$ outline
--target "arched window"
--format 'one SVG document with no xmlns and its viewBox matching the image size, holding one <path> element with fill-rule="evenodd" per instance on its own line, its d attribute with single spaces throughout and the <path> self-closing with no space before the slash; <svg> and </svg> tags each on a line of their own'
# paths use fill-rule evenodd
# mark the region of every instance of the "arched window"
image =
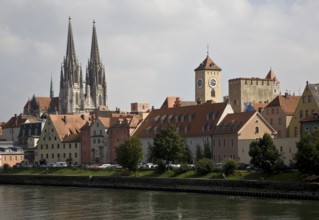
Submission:
<svg viewBox="0 0 319 220">
<path fill-rule="evenodd" d="M 99 95 L 99 105 L 100 105 L 104 104 L 102 102 L 102 97 L 103 96 Z"/>
<path fill-rule="evenodd" d="M 211 92 L 211 97 L 215 97 L 216 93 L 215 95 L 215 89 L 212 89 Z"/>
<path fill-rule="evenodd" d="M 76 100 L 75 101 L 76 105 L 79 105 L 79 96 L 78 92 L 76 92 L 75 97 Z"/>
</svg>

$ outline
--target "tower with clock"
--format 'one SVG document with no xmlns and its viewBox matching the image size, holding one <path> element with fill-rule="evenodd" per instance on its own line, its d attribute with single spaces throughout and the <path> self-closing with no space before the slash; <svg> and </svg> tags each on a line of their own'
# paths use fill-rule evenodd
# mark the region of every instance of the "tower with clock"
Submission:
<svg viewBox="0 0 319 220">
<path fill-rule="evenodd" d="M 209 100 L 213 100 L 214 103 L 222 102 L 221 79 L 221 68 L 218 67 L 209 56 L 209 54 L 207 51 L 207 56 L 205 60 L 194 70 L 195 72 L 195 101 L 203 103 Z"/>
</svg>

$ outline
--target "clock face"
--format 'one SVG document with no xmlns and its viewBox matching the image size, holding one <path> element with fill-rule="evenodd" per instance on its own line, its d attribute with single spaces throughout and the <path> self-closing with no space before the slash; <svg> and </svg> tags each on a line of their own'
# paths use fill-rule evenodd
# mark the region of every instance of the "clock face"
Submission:
<svg viewBox="0 0 319 220">
<path fill-rule="evenodd" d="M 203 79 L 202 78 L 198 78 L 197 81 L 197 87 L 200 88 L 203 86 Z"/>
<path fill-rule="evenodd" d="M 215 88 L 217 84 L 217 82 L 215 78 L 210 78 L 208 84 L 209 82 L 209 86 L 212 88 Z"/>
</svg>

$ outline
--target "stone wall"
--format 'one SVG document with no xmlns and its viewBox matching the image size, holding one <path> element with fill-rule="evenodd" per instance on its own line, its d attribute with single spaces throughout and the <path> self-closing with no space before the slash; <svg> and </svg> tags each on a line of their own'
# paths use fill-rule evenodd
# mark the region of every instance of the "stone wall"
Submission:
<svg viewBox="0 0 319 220">
<path fill-rule="evenodd" d="M 148 190 L 165 191 L 188 192 L 219 194 L 248 196 L 269 197 L 296 199 L 306 199 L 319 200 L 319 184 L 315 183 L 295 182 L 296 183 L 261 181 L 255 181 L 241 180 L 237 181 L 225 180 L 195 179 L 156 178 L 138 177 L 119 177 L 113 176 L 109 177 L 101 176 L 64 176 L 42 175 L 0 175 L 0 184 L 38 185 L 63 186 L 88 187 L 110 188 L 119 189 L 131 189 Z"/>
</svg>

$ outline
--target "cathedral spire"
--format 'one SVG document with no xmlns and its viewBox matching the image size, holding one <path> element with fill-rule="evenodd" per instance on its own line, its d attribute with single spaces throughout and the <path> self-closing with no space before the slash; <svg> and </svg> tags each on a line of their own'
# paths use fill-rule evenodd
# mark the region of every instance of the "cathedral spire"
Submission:
<svg viewBox="0 0 319 220">
<path fill-rule="evenodd" d="M 54 96 L 53 83 L 52 78 L 52 74 L 51 72 L 51 76 L 50 89 L 50 98 L 53 98 Z"/>
<path fill-rule="evenodd" d="M 100 63 L 100 58 L 98 44 L 96 30 L 95 24 L 95 20 L 93 20 L 93 26 L 92 37 L 91 50 L 90 61 L 96 64 L 99 63 Z"/>
<path fill-rule="evenodd" d="M 74 43 L 73 36 L 71 21 L 71 17 L 69 17 L 68 31 L 67 42 L 66 59 L 68 62 L 69 63 L 76 63 L 76 56 Z"/>
</svg>

